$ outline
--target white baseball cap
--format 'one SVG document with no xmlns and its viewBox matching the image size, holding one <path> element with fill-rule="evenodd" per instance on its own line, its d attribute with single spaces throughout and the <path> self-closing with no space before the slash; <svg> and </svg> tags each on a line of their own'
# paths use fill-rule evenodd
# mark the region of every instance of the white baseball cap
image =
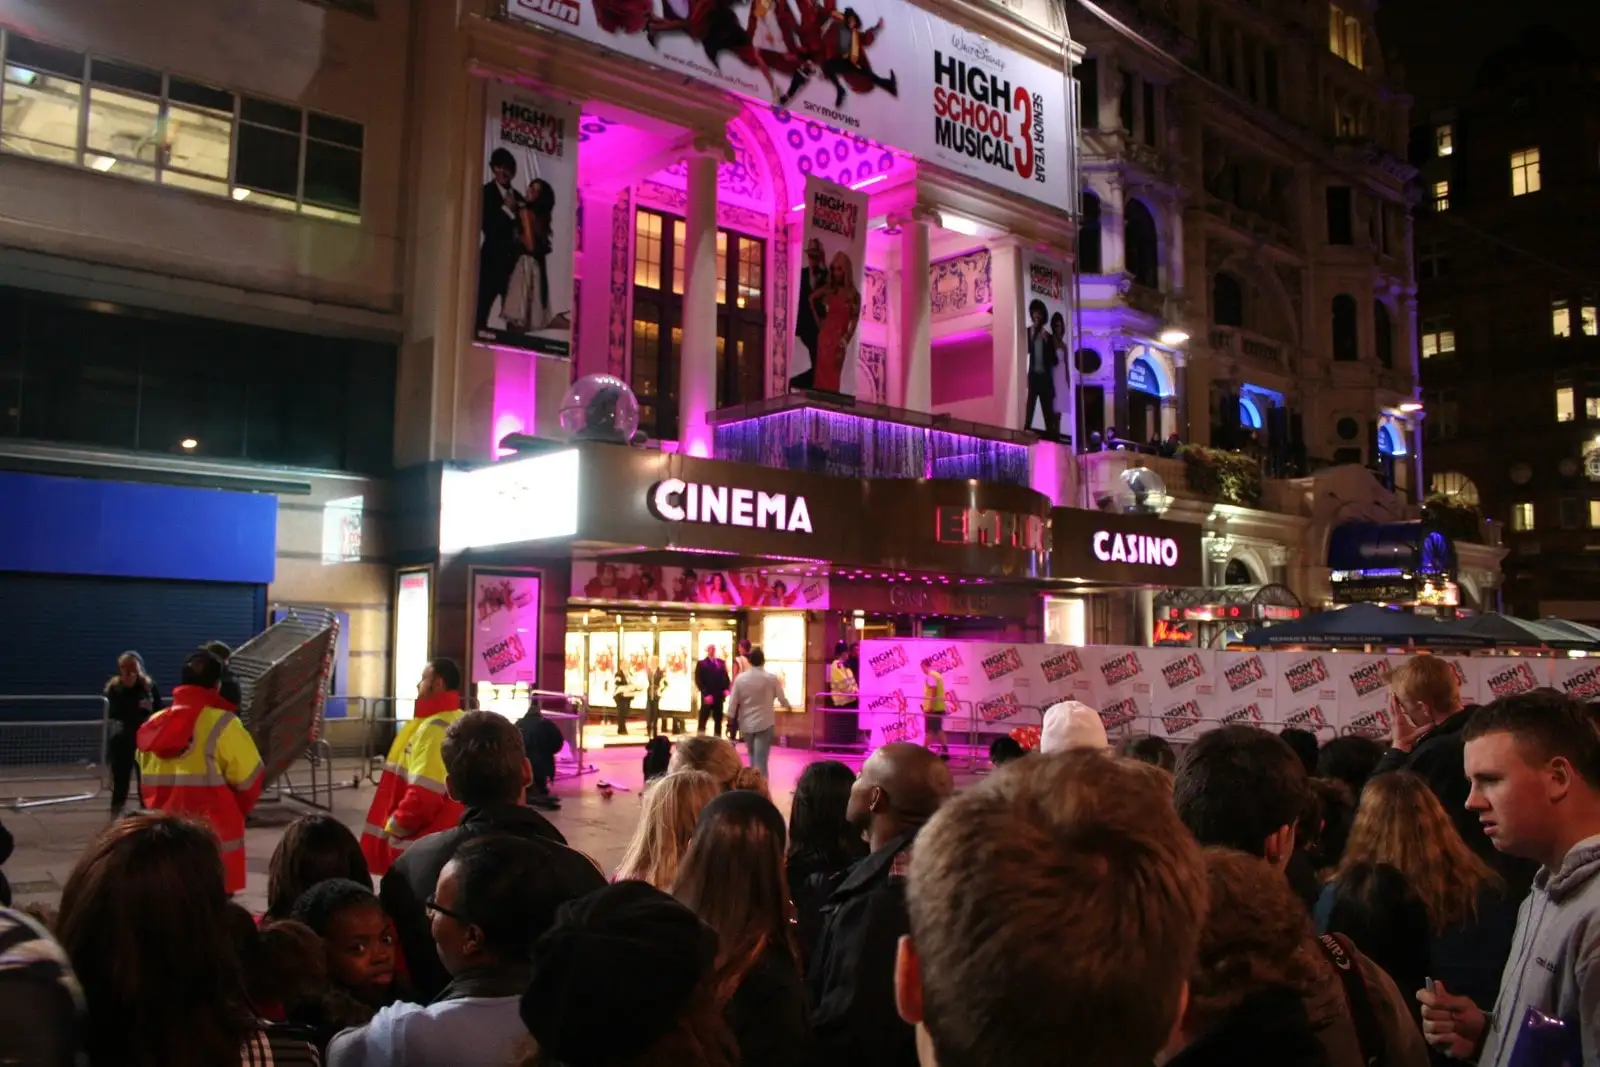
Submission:
<svg viewBox="0 0 1600 1067">
<path fill-rule="evenodd" d="M 1079 749 L 1108 749 L 1109 744 L 1105 728 L 1098 711 L 1078 701 L 1069 700 L 1051 706 L 1044 714 L 1039 750 L 1043 755 Z"/>
</svg>

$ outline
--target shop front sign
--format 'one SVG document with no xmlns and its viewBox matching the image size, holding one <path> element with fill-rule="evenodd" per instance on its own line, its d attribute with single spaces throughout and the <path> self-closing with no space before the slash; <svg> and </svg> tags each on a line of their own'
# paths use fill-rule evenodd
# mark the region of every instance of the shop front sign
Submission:
<svg viewBox="0 0 1600 1067">
<path fill-rule="evenodd" d="M 989 509 L 969 508 L 957 506 L 940 506 L 936 512 L 936 541 L 946 544 L 961 544 L 1020 549 L 1040 553 L 1048 552 L 1048 520 L 1038 515 Z"/>
<path fill-rule="evenodd" d="M 1070 153 L 1073 142 L 1061 70 L 1004 48 L 904 0 L 855 0 L 852 7 L 819 0 L 769 0 L 737 15 L 730 6 L 665 3 L 658 17 L 650 5 L 621 0 L 506 0 L 507 15 L 737 93 L 774 112 L 777 121 L 800 127 L 828 126 L 859 139 L 877 141 L 984 182 L 1066 211 L 1070 203 Z M 817 176 L 849 185 L 860 179 L 854 170 L 835 170 L 822 161 Z"/>
<path fill-rule="evenodd" d="M 1134 534 L 1124 534 L 1107 530 L 1096 530 L 1092 538 L 1092 547 L 1095 557 L 1103 562 L 1123 562 L 1173 568 L 1178 567 L 1180 555 L 1177 541 L 1173 538 Z"/>
<path fill-rule="evenodd" d="M 806 498 L 802 495 L 767 492 L 748 488 L 690 482 L 677 478 L 668 478 L 656 483 L 649 489 L 649 504 L 652 514 L 663 521 L 714 524 L 796 533 L 812 534 L 813 530 Z"/>
<path fill-rule="evenodd" d="M 1152 515 L 1141 515 L 1058 507 L 1051 514 L 1051 576 L 1060 578 L 1172 587 L 1203 584 L 1202 531 L 1198 525 L 1171 521 Z"/>
</svg>

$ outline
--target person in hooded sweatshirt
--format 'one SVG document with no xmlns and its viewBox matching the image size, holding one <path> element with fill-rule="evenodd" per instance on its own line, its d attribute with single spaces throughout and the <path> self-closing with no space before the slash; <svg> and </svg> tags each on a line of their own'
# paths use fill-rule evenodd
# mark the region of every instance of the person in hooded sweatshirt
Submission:
<svg viewBox="0 0 1600 1067">
<path fill-rule="evenodd" d="M 257 746 L 230 703 L 219 692 L 224 665 L 211 653 L 202 649 L 190 655 L 183 666 L 180 685 L 172 692 L 172 704 L 146 721 L 137 732 L 142 799 L 146 808 L 194 818 L 209 824 L 219 840 L 229 894 L 244 890 L 246 882 L 244 820 L 256 803 L 263 787 L 263 765 Z"/>
<path fill-rule="evenodd" d="M 1480 1067 L 1502 1067 L 1528 1059 L 1514 1056 L 1518 1036 L 1531 1008 L 1566 1025 L 1585 1067 L 1600 1065 L 1600 729 L 1582 705 L 1553 690 L 1537 690 L 1499 700 L 1478 710 L 1464 730 L 1465 769 L 1472 785 L 1467 803 L 1496 849 L 1540 864 L 1530 892 L 1521 906 L 1511 952 L 1492 1013 L 1436 981 L 1432 990 L 1417 991 L 1428 1043 L 1456 1058 L 1475 1059 Z"/>
<path fill-rule="evenodd" d="M 448 658 L 436 658 L 428 663 L 420 677 L 412 719 L 402 725 L 393 742 L 359 840 L 372 876 L 383 876 L 399 855 L 424 836 L 457 827 L 465 807 L 448 794 L 443 747 L 448 728 L 463 716 L 460 667 Z"/>
</svg>

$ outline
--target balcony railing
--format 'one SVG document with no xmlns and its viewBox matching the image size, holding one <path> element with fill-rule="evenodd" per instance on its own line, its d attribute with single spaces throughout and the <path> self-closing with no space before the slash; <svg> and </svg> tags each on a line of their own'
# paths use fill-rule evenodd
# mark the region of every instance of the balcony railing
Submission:
<svg viewBox="0 0 1600 1067">
<path fill-rule="evenodd" d="M 1282 369 L 1288 369 L 1286 357 L 1287 347 L 1283 343 L 1234 327 L 1219 327 L 1210 330 L 1210 344 L 1215 351 L 1254 359 Z"/>
</svg>

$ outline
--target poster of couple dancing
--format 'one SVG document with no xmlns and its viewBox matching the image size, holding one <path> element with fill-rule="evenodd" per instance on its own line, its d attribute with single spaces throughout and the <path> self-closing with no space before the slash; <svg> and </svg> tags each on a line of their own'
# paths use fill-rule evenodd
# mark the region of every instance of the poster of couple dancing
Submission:
<svg viewBox="0 0 1600 1067">
<path fill-rule="evenodd" d="M 1047 62 L 1014 52 L 903 0 L 506 0 L 507 15 L 742 95 L 773 109 L 781 120 L 833 128 L 864 144 L 875 141 L 1066 211 L 1072 203 L 1069 135 L 1064 76 Z M 826 154 L 801 169 L 839 178 Z"/>
<path fill-rule="evenodd" d="M 869 200 L 865 194 L 807 175 L 802 247 L 804 260 L 798 278 L 794 344 L 789 363 L 792 389 L 857 395 L 857 353 Z"/>
<path fill-rule="evenodd" d="M 472 335 L 477 342 L 556 356 L 570 357 L 572 336 L 578 108 L 491 80 L 487 86 L 486 127 L 476 310 Z"/>
</svg>

